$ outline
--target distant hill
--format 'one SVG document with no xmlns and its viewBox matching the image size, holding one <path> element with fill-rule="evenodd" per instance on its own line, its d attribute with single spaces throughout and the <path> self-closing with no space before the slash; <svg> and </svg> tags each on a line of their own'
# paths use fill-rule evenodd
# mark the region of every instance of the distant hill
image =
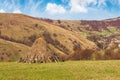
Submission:
<svg viewBox="0 0 120 80">
<path fill-rule="evenodd" d="M 19 43 L 14 45 L 16 45 L 23 44 L 29 47 L 31 47 L 30 51 L 26 51 L 25 56 L 29 56 L 34 57 L 32 61 L 34 61 L 35 58 L 37 58 L 35 53 L 37 53 L 38 57 L 40 54 L 40 57 L 44 58 L 44 56 L 46 56 L 45 52 L 46 52 L 52 56 L 57 55 L 55 56 L 60 57 L 61 60 L 66 60 L 69 55 L 74 54 L 75 51 L 79 49 L 80 50 L 87 49 L 91 49 L 96 50 L 97 48 L 97 46 L 92 42 L 88 40 L 81 35 L 67 30 L 55 25 L 48 23 L 45 21 L 39 19 L 24 15 L 20 14 L 0 14 L 0 19 L 1 17 L 0 24 L 0 38 L 4 40 L 16 43 Z M 49 46 L 46 48 L 50 48 L 47 50 L 50 50 L 50 53 L 46 51 L 40 49 L 40 47 L 44 47 L 45 46 Z M 27 57 L 24 57 L 19 59 L 23 60 L 31 60 L 31 58 Z M 43 40 L 41 41 L 39 41 L 39 37 L 40 39 L 42 36 Z M 41 42 L 45 43 L 44 45 L 40 45 L 42 44 Z M 41 52 L 42 51 L 44 51 L 39 53 L 39 48 Z M 12 53 L 15 53 L 12 49 L 10 50 L 14 52 Z M 40 59 L 39 61 L 43 60 L 39 58 Z M 4 52 L 4 50 L 1 51 Z M 41 54 L 42 52 L 43 56 Z M 1 47 L 3 47 L 2 45 Z M 47 57 L 49 57 L 48 55 Z"/>
<path fill-rule="evenodd" d="M 89 59 L 87 60 L 94 59 L 120 59 L 119 53 L 120 49 L 118 46 L 120 43 L 120 17 L 116 18 L 98 21 L 93 20 L 89 21 L 83 20 L 58 20 L 42 19 L 36 18 L 21 14 L 6 14 L 2 13 L 0 16 L 0 61 L 15 61 L 26 62 L 30 63 L 39 62 L 41 63 L 46 62 L 52 62 L 70 60 L 78 60 Z"/>
<path fill-rule="evenodd" d="M 96 20 L 56 20 L 44 19 L 40 19 L 54 25 L 56 25 L 62 28 L 74 33 L 78 35 L 84 35 L 82 36 L 93 42 L 99 47 L 99 50 L 95 51 L 90 50 L 88 49 L 84 50 L 80 50 L 76 51 L 72 58 L 70 59 L 79 59 L 77 60 L 84 59 L 90 59 L 86 57 L 89 55 L 89 56 L 93 56 L 92 60 L 93 59 L 120 59 L 120 46 L 119 48 L 120 42 L 120 17 L 116 18 L 115 18 L 103 20 L 98 20 L 100 21 Z M 94 53 L 91 55 L 87 53 L 89 53 Z M 111 46 L 112 44 L 112 48 Z"/>
<path fill-rule="evenodd" d="M 47 22 L 58 26 L 67 30 L 78 34 L 81 35 L 81 34 L 86 38 L 96 43 L 96 44 L 100 44 L 98 43 L 105 40 L 107 40 L 105 41 L 110 43 L 110 42 L 114 40 L 112 39 L 120 40 L 120 17 L 116 18 L 115 18 L 103 20 L 98 21 L 96 20 L 55 20 L 45 19 L 41 19 Z"/>
</svg>

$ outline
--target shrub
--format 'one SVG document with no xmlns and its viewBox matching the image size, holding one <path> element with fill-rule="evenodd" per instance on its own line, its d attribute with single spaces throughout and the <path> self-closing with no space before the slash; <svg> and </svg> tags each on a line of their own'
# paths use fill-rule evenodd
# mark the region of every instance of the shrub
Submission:
<svg viewBox="0 0 120 80">
<path fill-rule="evenodd" d="M 86 49 L 84 50 L 79 50 L 75 51 L 75 53 L 69 56 L 69 59 L 74 60 L 91 60 L 92 57 L 92 53 L 95 51 L 90 49 Z"/>
</svg>

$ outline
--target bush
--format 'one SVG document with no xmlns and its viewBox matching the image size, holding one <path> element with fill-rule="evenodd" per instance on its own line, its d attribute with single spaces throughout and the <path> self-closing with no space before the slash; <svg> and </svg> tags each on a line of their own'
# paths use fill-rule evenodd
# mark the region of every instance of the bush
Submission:
<svg viewBox="0 0 120 80">
<path fill-rule="evenodd" d="M 91 60 L 92 59 L 92 55 L 94 51 L 95 50 L 88 49 L 84 49 L 86 50 L 79 50 L 75 51 L 75 53 L 69 56 L 69 59 L 74 60 Z"/>
</svg>

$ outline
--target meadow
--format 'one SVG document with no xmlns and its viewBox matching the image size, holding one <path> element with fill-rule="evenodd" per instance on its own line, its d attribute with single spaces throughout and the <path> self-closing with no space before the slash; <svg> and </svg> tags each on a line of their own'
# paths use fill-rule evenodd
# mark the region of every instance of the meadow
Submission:
<svg viewBox="0 0 120 80">
<path fill-rule="evenodd" d="M 120 60 L 108 60 L 106 61 L 70 61 L 54 63 L 43 63 L 41 64 L 37 63 L 33 64 L 22 63 L 14 62 L 0 62 L 0 80 L 120 80 Z"/>
</svg>

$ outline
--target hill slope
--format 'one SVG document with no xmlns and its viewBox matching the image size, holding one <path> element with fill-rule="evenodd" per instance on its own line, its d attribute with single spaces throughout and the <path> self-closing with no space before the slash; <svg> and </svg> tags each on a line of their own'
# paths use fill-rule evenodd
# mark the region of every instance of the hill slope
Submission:
<svg viewBox="0 0 120 80">
<path fill-rule="evenodd" d="M 55 25 L 48 23 L 45 21 L 35 18 L 20 14 L 0 14 L 0 19 L 1 17 L 0 24 L 0 38 L 11 42 L 23 44 L 32 48 L 31 49 L 28 53 L 26 50 L 27 56 L 28 56 L 32 54 L 32 57 L 37 57 L 35 56 L 36 54 L 34 53 L 39 53 L 40 50 L 42 52 L 39 54 L 37 55 L 45 54 L 46 52 L 51 55 L 52 53 L 52 56 L 54 51 L 54 54 L 63 58 L 64 56 L 64 59 L 68 57 L 69 55 L 74 54 L 75 51 L 78 50 L 90 49 L 94 50 L 97 49 L 97 46 L 92 42 L 83 37 L 81 34 L 78 34 L 67 30 Z M 41 49 L 41 47 L 49 48 L 48 50 L 52 51 L 53 52 L 49 52 L 42 50 L 45 48 Z M 44 40 L 39 40 L 40 37 L 44 38 L 42 39 Z M 46 44 L 44 45 L 40 44 L 43 43 L 42 42 Z M 27 57 L 28 59 L 29 61 L 29 57 Z M 44 47 L 47 46 L 49 47 Z M 35 44 L 34 42 L 35 40 Z M 19 44 L 15 44 L 17 45 Z M 24 59 L 23 57 L 22 59 Z"/>
<path fill-rule="evenodd" d="M 77 35 L 82 35 L 80 34 L 84 35 L 84 37 L 96 43 L 99 47 L 103 49 L 105 47 L 103 46 L 99 46 L 99 44 L 104 44 L 99 42 L 103 42 L 107 44 L 107 45 L 104 46 L 108 46 L 111 42 L 112 41 L 118 41 L 120 42 L 120 19 L 119 17 L 117 18 L 110 19 L 98 21 L 92 20 L 91 21 L 85 20 L 56 20 L 42 19 L 43 20 L 47 22 L 52 24 L 57 25 L 60 27 L 72 32 L 79 34 Z"/>
<path fill-rule="evenodd" d="M 120 42 L 120 19 L 119 17 L 117 18 L 110 19 L 98 21 L 94 20 L 95 21 L 91 20 L 92 21 L 84 20 L 56 20 L 44 19 L 40 19 L 44 21 L 45 21 L 50 24 L 56 25 L 73 33 L 76 35 L 81 35 L 82 33 L 83 37 L 84 37 L 93 42 L 99 47 L 99 50 L 96 51 L 88 49 L 82 50 L 78 50 L 72 55 L 71 59 L 78 59 L 76 60 L 85 59 L 120 59 L 119 52 L 120 54 L 120 46 L 119 48 Z M 92 56 L 91 54 L 92 52 Z"/>
<path fill-rule="evenodd" d="M 29 51 L 29 47 L 23 44 L 16 43 L 9 41 L 5 41 L 7 40 L 0 39 L 0 62 L 3 61 L 18 61 L 19 58 L 24 56 L 26 53 L 27 52 Z"/>
</svg>

